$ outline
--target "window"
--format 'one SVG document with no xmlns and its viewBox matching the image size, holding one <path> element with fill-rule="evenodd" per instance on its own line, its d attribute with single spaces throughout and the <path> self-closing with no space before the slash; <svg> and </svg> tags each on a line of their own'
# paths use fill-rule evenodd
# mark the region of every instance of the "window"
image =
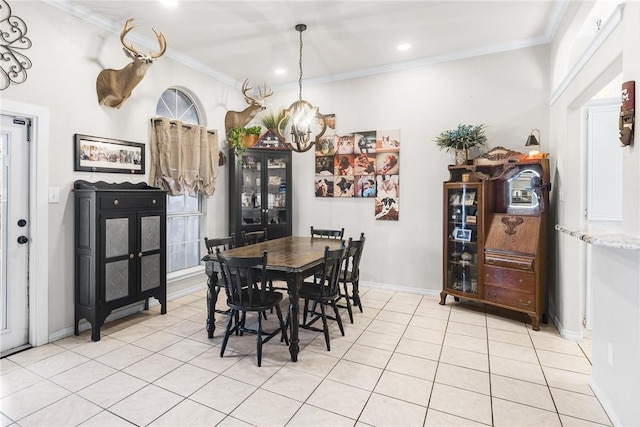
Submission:
<svg viewBox="0 0 640 427">
<path fill-rule="evenodd" d="M 200 265 L 200 235 L 202 212 L 202 199 L 201 195 L 193 196 L 185 194 L 176 196 L 167 196 L 167 273 L 188 269 Z M 201 125 L 201 121 L 197 106 L 191 96 L 178 88 L 169 88 L 162 95 L 157 104 L 156 111 L 157 115 L 184 122 Z"/>
</svg>

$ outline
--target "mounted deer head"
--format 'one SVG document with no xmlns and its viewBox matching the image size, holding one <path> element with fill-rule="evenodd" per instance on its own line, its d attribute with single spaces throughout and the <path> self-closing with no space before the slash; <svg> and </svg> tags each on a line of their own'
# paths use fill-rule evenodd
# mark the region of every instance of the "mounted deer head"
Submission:
<svg viewBox="0 0 640 427">
<path fill-rule="evenodd" d="M 166 40 L 163 34 L 153 30 L 159 43 L 160 51 L 154 54 L 145 55 L 136 50 L 132 45 L 125 42 L 126 35 L 135 27 L 131 25 L 134 19 L 132 18 L 126 21 L 124 28 L 121 33 L 120 38 L 126 56 L 132 59 L 132 62 L 128 64 L 123 68 L 119 70 L 107 69 L 102 70 L 97 77 L 96 86 L 99 104 L 115 108 L 120 108 L 123 103 L 127 100 L 136 86 L 143 78 L 148 68 L 150 67 L 154 60 L 162 56 L 166 50 Z"/>
<path fill-rule="evenodd" d="M 265 109 L 264 103 L 264 99 L 272 95 L 272 91 L 267 89 L 266 82 L 262 87 L 258 86 L 258 95 L 254 97 L 249 96 L 249 92 L 254 88 L 249 87 L 248 84 L 249 80 L 245 79 L 242 88 L 242 93 L 249 106 L 241 111 L 228 111 L 225 116 L 225 131 L 227 136 L 233 127 L 243 127 L 251 121 L 258 112 Z"/>
</svg>

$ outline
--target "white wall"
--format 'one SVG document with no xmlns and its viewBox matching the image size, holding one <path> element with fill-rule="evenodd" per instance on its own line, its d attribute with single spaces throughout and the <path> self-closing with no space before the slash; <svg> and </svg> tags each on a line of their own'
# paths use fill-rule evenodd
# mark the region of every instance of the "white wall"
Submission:
<svg viewBox="0 0 640 427">
<path fill-rule="evenodd" d="M 362 263 L 363 282 L 436 294 L 441 288 L 442 208 L 442 182 L 448 178 L 447 165 L 451 163 L 451 155 L 438 151 L 432 139 L 443 130 L 456 127 L 459 123 L 472 124 L 486 123 L 490 147 L 501 146 L 521 151 L 531 128 L 540 128 L 544 149 L 548 132 L 548 46 L 531 48 L 429 66 L 417 69 L 304 88 L 303 97 L 321 106 L 322 113 L 336 113 L 338 132 L 396 128 L 401 130 L 400 218 L 398 222 L 375 221 L 373 200 L 317 199 L 313 196 L 313 153 L 294 154 L 294 233 L 307 235 L 310 224 L 320 227 L 345 227 L 348 237 L 365 232 L 368 240 Z M 117 34 L 105 31 L 40 2 L 20 2 L 13 5 L 14 13 L 26 21 L 34 47 L 26 53 L 34 62 L 26 83 L 11 87 L 1 93 L 5 98 L 49 107 L 51 114 L 50 181 L 42 185 L 61 188 L 61 203 L 49 205 L 49 335 L 58 335 L 73 328 L 73 237 L 74 213 L 71 190 L 74 180 L 136 181 L 144 179 L 138 176 L 73 172 L 73 133 L 80 133 L 147 143 L 148 139 L 148 119 L 154 115 L 157 98 L 169 86 L 184 86 L 198 95 L 204 107 L 210 129 L 223 129 L 224 112 L 244 107 L 238 90 L 185 67 L 165 56 L 154 63 L 143 80 L 119 111 L 99 106 L 95 94 L 95 78 L 102 67 L 118 68 L 127 64 Z M 216 194 L 207 201 L 205 235 L 227 234 L 227 167 L 221 169 Z M 297 91 L 293 90 L 268 98 L 273 107 L 288 106 L 297 96 Z M 204 276 L 192 280 L 204 284 Z"/>
</svg>

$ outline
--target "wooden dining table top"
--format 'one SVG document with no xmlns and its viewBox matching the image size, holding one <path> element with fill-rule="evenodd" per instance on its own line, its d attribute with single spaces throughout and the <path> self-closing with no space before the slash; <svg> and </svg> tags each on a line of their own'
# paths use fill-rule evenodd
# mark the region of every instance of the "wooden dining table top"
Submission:
<svg viewBox="0 0 640 427">
<path fill-rule="evenodd" d="M 317 238 L 313 238 L 309 236 L 289 236 L 235 248 L 224 251 L 224 255 L 236 257 L 258 257 L 262 256 L 263 251 L 267 251 L 267 265 L 268 269 L 292 272 L 300 272 L 319 264 L 323 261 L 325 248 L 328 246 L 330 250 L 341 248 L 342 241 L 337 239 Z"/>
</svg>

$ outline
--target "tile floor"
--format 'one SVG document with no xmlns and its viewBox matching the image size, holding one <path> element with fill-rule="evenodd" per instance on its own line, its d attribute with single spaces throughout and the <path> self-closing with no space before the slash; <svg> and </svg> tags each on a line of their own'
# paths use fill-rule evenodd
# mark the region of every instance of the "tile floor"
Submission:
<svg viewBox="0 0 640 427">
<path fill-rule="evenodd" d="M 160 316 L 156 308 L 105 325 L 100 342 L 90 342 L 89 331 L 1 359 L 0 402 L 2 426 L 304 426 L 566 426 L 610 425 L 610 421 L 589 387 L 591 341 L 578 343 L 562 339 L 552 325 L 544 325 L 535 333 L 520 314 L 469 303 L 453 303 L 451 296 L 443 307 L 435 297 L 363 288 L 364 313 L 357 312 L 351 325 L 345 312 L 346 337 L 341 337 L 335 325 L 331 329 L 331 352 L 326 351 L 322 335 L 301 330 L 301 351 L 297 364 L 289 361 L 288 347 L 274 339 L 263 347 L 263 367 L 256 367 L 254 336 L 231 337 L 224 359 L 219 356 L 223 318 L 219 315 L 214 339 L 208 340 L 205 329 L 205 290 L 169 302 L 168 315 Z"/>
</svg>

